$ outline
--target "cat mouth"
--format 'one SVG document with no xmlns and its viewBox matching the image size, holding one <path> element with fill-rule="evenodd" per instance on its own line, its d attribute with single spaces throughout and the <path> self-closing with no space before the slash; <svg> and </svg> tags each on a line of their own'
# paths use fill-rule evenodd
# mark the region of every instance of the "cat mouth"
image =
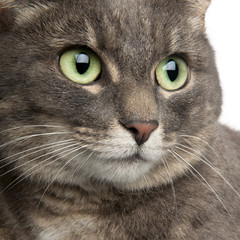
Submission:
<svg viewBox="0 0 240 240">
<path fill-rule="evenodd" d="M 129 164 L 136 163 L 142 163 L 146 162 L 144 163 L 148 162 L 148 160 L 140 156 L 140 154 L 136 153 L 138 154 L 134 154 L 131 156 L 119 159 L 120 158 L 113 159 L 115 163 L 117 161 L 120 163 L 125 163 Z"/>
</svg>

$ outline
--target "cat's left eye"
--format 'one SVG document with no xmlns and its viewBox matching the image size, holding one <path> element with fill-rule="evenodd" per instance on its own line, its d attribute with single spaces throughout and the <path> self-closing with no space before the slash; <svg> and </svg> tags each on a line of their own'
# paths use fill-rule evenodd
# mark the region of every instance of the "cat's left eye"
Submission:
<svg viewBox="0 0 240 240">
<path fill-rule="evenodd" d="M 165 59 L 157 66 L 156 71 L 156 78 L 158 83 L 162 88 L 166 90 L 171 91 L 177 90 L 184 86 L 188 79 L 188 67 L 186 63 L 181 57 L 175 56 L 170 56 Z"/>
<path fill-rule="evenodd" d="M 78 47 L 80 48 L 76 48 L 68 50 L 61 55 L 59 65 L 60 63 L 60 68 L 62 72 L 66 77 L 75 82 L 84 85 L 91 83 L 96 80 L 99 76 L 101 72 L 101 63 L 99 58 L 97 54 L 90 49 L 82 47 Z"/>
</svg>

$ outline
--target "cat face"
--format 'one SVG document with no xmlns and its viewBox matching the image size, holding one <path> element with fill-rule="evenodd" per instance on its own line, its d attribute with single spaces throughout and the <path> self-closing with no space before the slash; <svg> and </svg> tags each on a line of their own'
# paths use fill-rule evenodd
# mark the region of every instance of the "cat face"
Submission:
<svg viewBox="0 0 240 240">
<path fill-rule="evenodd" d="M 168 182 L 170 173 L 174 178 L 180 175 L 189 167 L 179 162 L 171 151 L 178 144 L 184 143 L 183 136 L 205 136 L 209 141 L 214 134 L 214 126 L 220 113 L 221 95 L 213 54 L 204 32 L 204 14 L 209 3 L 203 0 L 198 2 L 185 0 L 177 1 L 155 0 L 147 1 L 79 1 L 33 1 L 4 1 L 2 5 L 1 16 L 1 66 L 0 75 L 1 153 L 6 171 L 18 172 L 20 176 L 44 181 L 76 184 L 83 187 L 92 182 L 100 182 L 122 188 L 142 188 Z M 206 143 L 198 142 L 199 151 L 204 151 Z M 188 156 L 187 162 L 197 161 Z"/>
</svg>

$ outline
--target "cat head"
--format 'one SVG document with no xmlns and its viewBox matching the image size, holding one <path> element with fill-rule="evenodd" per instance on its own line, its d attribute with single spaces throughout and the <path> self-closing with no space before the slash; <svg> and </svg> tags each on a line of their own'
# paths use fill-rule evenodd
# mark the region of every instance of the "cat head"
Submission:
<svg viewBox="0 0 240 240">
<path fill-rule="evenodd" d="M 1 33 L 0 108 L 1 120 L 1 154 L 7 172 L 10 168 L 28 178 L 50 182 L 55 182 L 79 185 L 83 187 L 94 181 L 125 189 L 144 188 L 169 182 L 169 174 L 176 177 L 184 173 L 188 167 L 182 163 L 173 151 L 178 144 L 186 144 L 186 136 L 195 136 L 195 140 L 201 137 L 209 141 L 214 137 L 216 123 L 220 113 L 221 103 L 221 92 L 212 49 L 205 35 L 204 16 L 210 1 L 204 0 L 195 1 L 181 0 L 109 1 L 81 0 L 47 1 L 25 0 L 13 1 L 1 1 L 1 15 L 0 19 Z M 206 142 L 200 141 L 196 143 L 200 151 L 205 151 Z M 185 158 L 190 162 L 198 161 L 189 156 Z"/>
</svg>

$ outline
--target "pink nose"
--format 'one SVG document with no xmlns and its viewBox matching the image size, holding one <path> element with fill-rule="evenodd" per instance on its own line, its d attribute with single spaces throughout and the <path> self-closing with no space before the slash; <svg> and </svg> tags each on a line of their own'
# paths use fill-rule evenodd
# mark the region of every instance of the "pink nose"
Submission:
<svg viewBox="0 0 240 240">
<path fill-rule="evenodd" d="M 151 121 L 146 122 L 144 121 L 132 121 L 128 123 L 124 124 L 126 128 L 132 132 L 136 142 L 139 146 L 146 142 L 148 139 L 150 135 L 158 126 L 159 125 L 157 121 L 153 120 Z"/>
</svg>

